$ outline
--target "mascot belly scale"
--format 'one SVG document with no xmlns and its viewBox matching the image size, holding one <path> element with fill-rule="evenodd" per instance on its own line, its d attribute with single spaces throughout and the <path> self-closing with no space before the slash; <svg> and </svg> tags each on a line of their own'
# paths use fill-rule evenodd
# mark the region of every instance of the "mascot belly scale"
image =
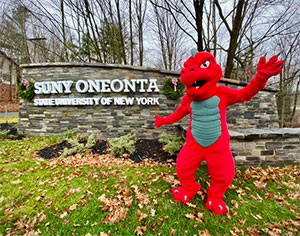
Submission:
<svg viewBox="0 0 300 236">
<path fill-rule="evenodd" d="M 201 185 L 195 181 L 195 173 L 204 159 L 207 164 L 208 172 L 210 176 L 210 186 L 207 192 L 207 199 L 205 207 L 210 210 L 215 214 L 220 215 L 227 213 L 230 209 L 223 201 L 224 194 L 230 185 L 235 173 L 235 167 L 233 157 L 230 148 L 230 138 L 227 126 L 226 117 L 226 110 L 228 106 L 236 103 L 240 103 L 251 100 L 258 92 L 264 88 L 269 78 L 280 73 L 282 65 L 284 61 L 278 60 L 278 56 L 274 56 L 267 62 L 265 57 L 261 57 L 257 66 L 257 73 L 247 86 L 242 89 L 235 89 L 224 86 L 217 86 L 217 82 L 222 78 L 222 68 L 217 64 L 213 55 L 207 52 L 191 53 L 193 54 L 184 64 L 184 68 L 180 71 L 181 82 L 186 86 L 186 93 L 182 99 L 180 105 L 175 112 L 166 117 L 155 116 L 155 126 L 158 128 L 164 125 L 172 124 L 180 120 L 186 115 L 190 114 L 190 123 L 186 138 L 186 143 L 179 153 L 176 165 L 178 178 L 182 186 L 173 188 L 172 193 L 175 200 L 188 203 L 201 187 Z"/>
</svg>

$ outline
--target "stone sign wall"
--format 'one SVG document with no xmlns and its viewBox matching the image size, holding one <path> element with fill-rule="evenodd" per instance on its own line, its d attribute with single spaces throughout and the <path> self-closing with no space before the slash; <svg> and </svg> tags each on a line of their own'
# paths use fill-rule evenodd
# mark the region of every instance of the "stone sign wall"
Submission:
<svg viewBox="0 0 300 236">
<path fill-rule="evenodd" d="M 71 81 L 70 91 L 63 93 L 51 93 L 45 94 L 41 93 L 35 96 L 35 102 L 28 102 L 21 100 L 19 115 L 19 131 L 29 135 L 49 135 L 63 132 L 69 129 L 73 129 L 86 134 L 94 134 L 99 138 L 117 137 L 131 132 L 142 138 L 156 138 L 162 131 L 176 131 L 177 124 L 158 129 L 154 129 L 154 115 L 166 116 L 172 113 L 179 104 L 180 100 L 175 101 L 168 98 L 162 93 L 162 88 L 167 78 L 179 78 L 179 73 L 150 68 L 119 65 L 63 63 L 47 64 L 40 64 L 22 65 L 22 78 L 39 82 Z M 227 120 L 231 129 L 258 128 L 269 128 L 278 126 L 274 90 L 267 88 L 259 94 L 256 98 L 249 102 L 232 106 L 228 109 Z M 119 91 L 117 87 L 112 91 L 98 92 L 93 90 L 85 92 L 85 81 L 91 80 L 130 81 L 135 80 L 146 81 L 143 86 L 149 86 L 150 81 L 155 81 L 159 92 L 152 83 L 152 88 L 141 90 L 141 83 L 135 85 L 135 91 L 131 90 L 125 91 L 126 87 Z M 241 89 L 244 84 L 224 78 L 219 84 Z M 184 125 L 188 125 L 189 118 L 185 117 L 180 123 Z M 127 101 L 128 98 L 133 98 L 133 103 Z M 111 103 L 104 103 L 110 99 Z M 81 86 L 76 87 L 79 82 Z"/>
<path fill-rule="evenodd" d="M 230 131 L 231 143 L 231 149 L 237 166 L 268 166 L 266 165 L 278 166 L 294 164 L 300 164 L 300 155 L 299 151 L 300 147 L 300 128 L 273 128 L 271 129 L 247 129 L 236 131 Z"/>
</svg>

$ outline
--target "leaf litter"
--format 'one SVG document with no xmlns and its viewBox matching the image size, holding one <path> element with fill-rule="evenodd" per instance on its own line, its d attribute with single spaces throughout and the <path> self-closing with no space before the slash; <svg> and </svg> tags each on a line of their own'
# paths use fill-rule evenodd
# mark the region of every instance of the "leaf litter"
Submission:
<svg viewBox="0 0 300 236">
<path fill-rule="evenodd" d="M 286 166 L 284 167 L 271 167 L 263 168 L 259 167 L 246 169 L 244 173 L 238 170 L 237 171 L 236 179 L 240 178 L 247 182 L 253 183 L 256 189 L 264 192 L 265 198 L 274 200 L 281 205 L 287 206 L 296 216 L 296 220 L 289 219 L 278 223 L 263 223 L 265 227 L 262 232 L 273 235 L 282 235 L 282 227 L 290 233 L 297 234 L 299 226 L 299 212 L 298 208 L 290 204 L 286 199 L 299 200 L 299 167 L 293 166 Z M 115 193 L 114 198 L 106 193 L 102 194 L 98 199 L 101 204 L 100 209 L 108 214 L 102 220 L 102 224 L 116 223 L 122 221 L 129 216 L 129 211 L 133 203 L 140 208 L 135 212 L 140 222 L 148 221 L 150 217 L 156 216 L 156 210 L 148 206 L 152 203 L 157 206 L 157 200 L 148 196 L 148 191 L 142 189 L 139 184 L 131 184 L 127 185 L 118 185 L 119 190 Z M 79 176 L 81 171 L 80 167 L 87 165 L 93 167 L 120 167 L 161 166 L 174 167 L 174 164 L 163 164 L 148 160 L 138 164 L 126 158 L 116 158 L 110 154 L 100 155 L 91 153 L 84 156 L 78 155 L 70 156 L 63 159 L 58 158 L 48 161 L 41 166 L 40 169 L 49 168 L 54 169 L 59 165 L 68 166 L 76 168 L 74 172 L 67 176 L 62 175 L 51 180 L 47 180 L 38 184 L 41 186 L 45 184 L 54 186 L 61 180 L 62 176 L 70 181 Z M 44 213 L 39 216 L 35 216 L 32 220 L 27 217 L 19 217 L 15 224 L 16 229 L 25 234 L 39 234 L 39 231 L 34 231 L 34 227 L 41 222 L 45 225 L 51 225 L 46 221 L 46 216 Z M 162 180 L 170 184 L 180 185 L 174 174 L 163 173 L 158 174 L 153 170 L 151 174 L 140 174 L 141 177 L 148 178 L 147 184 L 152 185 Z M 112 176 L 120 176 L 126 174 L 124 171 L 114 169 L 100 170 L 89 172 L 89 178 L 99 180 L 99 176 L 105 176 L 107 179 Z M 252 228 L 242 229 L 246 219 L 240 219 L 240 225 L 232 228 L 232 235 L 238 235 L 246 233 L 254 235 L 260 235 L 262 230 L 253 225 Z M 258 194 L 251 194 L 251 189 L 245 186 L 233 185 L 230 187 L 240 196 L 246 196 L 250 194 L 249 198 L 261 201 L 265 200 Z M 205 221 L 204 214 L 199 212 L 195 204 L 191 203 L 186 205 L 195 211 L 184 215 L 188 219 L 203 224 Z M 168 216 L 162 216 L 161 221 L 155 222 L 148 226 L 148 224 L 139 226 L 134 230 L 137 235 L 143 235 L 146 231 L 162 224 L 164 220 L 168 219 Z M 63 218 L 80 207 L 78 204 L 73 204 L 59 214 L 59 218 L 63 219 L 66 224 L 70 223 Z M 278 189 L 285 187 L 285 193 L 269 192 L 268 187 L 270 183 L 275 183 Z M 70 188 L 64 195 L 66 196 L 83 191 L 81 188 Z M 231 200 L 234 209 L 238 209 L 243 200 L 239 201 Z M 260 214 L 250 214 L 248 215 L 258 221 L 264 220 Z M 169 194 L 168 190 L 156 190 L 158 195 Z M 91 191 L 86 191 L 83 198 L 94 195 Z M 45 205 L 50 207 L 56 198 L 47 201 Z M 22 180 L 15 180 L 11 183 L 17 185 L 22 184 Z M 43 195 L 36 197 L 36 201 L 43 201 Z M 203 201 L 205 197 L 200 190 L 198 194 Z M 210 235 L 209 231 L 198 231 L 205 235 Z M 15 231 L 11 229 L 8 234 L 14 235 Z M 144 206 L 149 211 L 149 215 L 145 213 Z M 10 210 L 6 210 L 7 214 L 12 214 Z M 176 231 L 172 230 L 171 232 L 172 236 Z M 238 213 L 233 211 L 232 216 Z M 0 201 L 4 201 L 3 196 Z M 107 234 L 103 231 L 103 235 Z"/>
</svg>

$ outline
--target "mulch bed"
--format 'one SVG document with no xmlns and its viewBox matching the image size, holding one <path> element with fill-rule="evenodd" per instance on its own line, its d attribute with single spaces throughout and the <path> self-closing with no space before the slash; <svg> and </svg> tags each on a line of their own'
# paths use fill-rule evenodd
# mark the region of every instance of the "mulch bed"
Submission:
<svg viewBox="0 0 300 236">
<path fill-rule="evenodd" d="M 149 140 L 145 139 L 139 139 L 136 144 L 136 151 L 128 157 L 136 163 L 139 163 L 146 159 L 151 159 L 154 161 L 162 163 L 170 163 L 176 161 L 177 155 L 171 155 L 167 152 L 163 150 L 163 145 L 156 139 Z M 40 150 L 36 154 L 40 157 L 46 159 L 51 159 L 59 157 L 62 153 L 65 147 L 70 148 L 70 144 L 66 142 L 56 144 L 52 145 Z M 95 144 L 91 149 L 91 152 L 94 154 L 104 155 L 109 153 L 108 146 L 107 142 L 103 140 L 98 140 Z"/>
<path fill-rule="evenodd" d="M 136 143 L 136 151 L 128 157 L 136 163 L 139 163 L 146 159 L 150 159 L 157 162 L 162 163 L 171 163 L 176 161 L 177 155 L 171 155 L 167 152 L 163 150 L 163 145 L 156 139 L 150 139 L 152 140 L 144 139 L 138 139 Z M 49 160 L 51 159 L 58 158 L 63 152 L 64 148 L 70 148 L 71 146 L 70 144 L 64 141 L 64 142 L 52 145 L 47 147 L 40 150 L 36 154 L 41 158 Z M 108 145 L 105 140 L 98 140 L 95 144 L 91 149 L 91 153 L 102 155 L 109 154 Z M 17 135 L 15 139 L 22 139 L 25 135 L 19 135 L 16 128 L 14 124 L 8 124 L 0 124 L 0 130 L 10 130 L 9 135 Z"/>
<path fill-rule="evenodd" d="M 146 140 L 148 139 L 139 139 L 136 144 L 136 151 L 130 157 L 134 162 L 138 163 L 144 160 L 145 159 L 151 159 L 158 162 L 165 163 L 172 161 L 176 161 L 177 155 L 171 155 L 167 152 L 163 150 L 163 144 L 162 144 L 156 139 Z"/>
<path fill-rule="evenodd" d="M 171 155 L 167 152 L 163 150 L 163 145 L 156 139 L 138 139 L 135 148 L 135 152 L 128 157 L 136 163 L 139 163 L 146 159 L 149 159 L 161 163 L 171 163 L 176 161 L 177 155 Z M 71 146 L 70 144 L 64 141 L 65 142 L 55 144 L 39 150 L 36 154 L 40 157 L 47 160 L 58 158 L 63 152 L 65 148 L 70 148 Z M 109 154 L 108 145 L 105 140 L 98 140 L 95 144 L 91 149 L 91 153 L 101 155 Z M 14 124 L 0 124 L 0 130 L 9 130 L 9 135 L 16 135 L 15 139 L 20 139 L 24 138 L 24 135 L 18 135 L 18 131 Z"/>
<path fill-rule="evenodd" d="M 95 154 L 104 155 L 102 154 L 107 154 L 109 153 L 108 149 L 107 142 L 103 140 L 98 140 L 92 148 L 92 153 Z"/>
<path fill-rule="evenodd" d="M 45 159 L 49 159 L 58 158 L 63 152 L 64 148 L 71 148 L 71 144 L 70 144 L 65 141 L 64 142 L 52 145 L 38 151 L 37 154 L 38 155 L 43 158 Z"/>
</svg>

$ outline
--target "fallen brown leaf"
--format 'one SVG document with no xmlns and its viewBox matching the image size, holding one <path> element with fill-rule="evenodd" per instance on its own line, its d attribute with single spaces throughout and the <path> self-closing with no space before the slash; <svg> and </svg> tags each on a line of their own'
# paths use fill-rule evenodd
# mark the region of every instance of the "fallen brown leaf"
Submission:
<svg viewBox="0 0 300 236">
<path fill-rule="evenodd" d="M 18 180 L 12 181 L 11 184 L 18 184 L 22 183 L 22 182 L 19 178 Z"/>
<path fill-rule="evenodd" d="M 154 217 L 156 212 L 155 209 L 151 209 L 150 212 L 152 217 Z"/>
<path fill-rule="evenodd" d="M 144 234 L 145 231 L 146 233 L 146 226 L 138 226 L 135 230 L 134 232 L 138 235 L 139 235 L 139 236 Z"/>
<path fill-rule="evenodd" d="M 64 220 L 62 223 L 62 225 L 68 225 L 70 222 L 68 220 Z"/>
<path fill-rule="evenodd" d="M 147 218 L 147 214 L 145 214 L 142 212 L 140 211 L 142 210 L 137 210 L 136 213 L 139 218 L 138 217 L 138 221 L 142 221 L 143 219 Z"/>
<path fill-rule="evenodd" d="M 100 236 L 109 236 L 110 234 L 110 230 L 108 233 L 104 232 L 102 232 L 101 231 Z"/>
<path fill-rule="evenodd" d="M 122 221 L 124 218 L 128 217 L 128 211 L 132 204 L 132 198 L 131 194 L 128 194 L 128 190 L 124 189 L 121 188 L 118 192 L 114 199 L 109 198 L 104 194 L 103 194 L 97 199 L 103 203 L 102 209 L 103 211 L 107 211 L 110 213 L 101 221 L 105 224 L 110 223 L 114 223 Z"/>
<path fill-rule="evenodd" d="M 69 209 L 71 211 L 75 210 L 76 209 L 77 209 L 78 204 L 74 204 L 70 206 Z"/>
<path fill-rule="evenodd" d="M 210 232 L 207 230 L 198 230 L 198 235 L 201 236 L 211 236 Z"/>
<path fill-rule="evenodd" d="M 68 215 L 68 213 L 69 212 L 65 211 L 61 214 L 60 214 L 59 218 L 62 219 Z"/>
</svg>

